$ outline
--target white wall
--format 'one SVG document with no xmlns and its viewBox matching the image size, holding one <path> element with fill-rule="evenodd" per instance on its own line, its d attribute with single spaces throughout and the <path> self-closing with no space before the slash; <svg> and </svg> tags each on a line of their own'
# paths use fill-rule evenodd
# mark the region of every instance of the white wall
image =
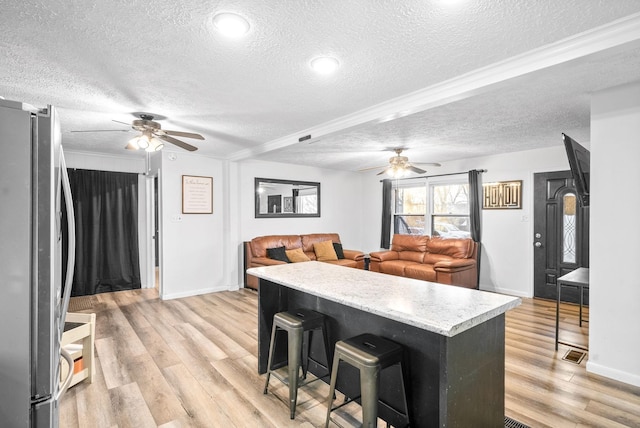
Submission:
<svg viewBox="0 0 640 428">
<path fill-rule="evenodd" d="M 176 154 L 163 150 L 159 174 L 160 212 L 161 277 L 160 282 L 160 294 L 162 299 L 169 299 L 229 289 L 230 287 L 225 278 L 225 257 L 224 224 L 225 212 L 228 208 L 224 205 L 227 183 L 224 176 L 224 161 L 195 154 L 185 153 Z M 182 214 L 182 175 L 206 176 L 213 178 L 213 214 Z"/>
<path fill-rule="evenodd" d="M 637 220 L 637 214 L 640 210 L 640 200 L 637 187 L 640 182 L 640 83 L 595 93 L 592 100 L 591 127 L 591 160 L 590 255 L 590 334 L 588 371 L 640 386 L 640 277 L 635 270 L 639 259 L 640 224 Z"/>
<path fill-rule="evenodd" d="M 523 208 L 519 210 L 483 210 L 481 214 L 482 218 L 482 244 L 480 289 L 525 297 L 533 297 L 533 174 L 539 172 L 569 170 L 566 154 L 559 131 L 556 147 L 448 162 L 439 168 L 430 168 L 427 175 L 443 174 L 467 171 L 471 169 L 487 169 L 486 173 L 482 174 L 483 182 L 523 180 Z M 362 205 L 368 214 L 363 221 L 364 229 L 368 231 L 364 236 L 362 248 L 366 252 L 378 251 L 380 243 L 381 217 L 381 188 L 380 177 L 367 175 Z M 588 142 L 579 142 L 588 147 Z M 463 175 L 452 178 L 467 177 Z"/>
<path fill-rule="evenodd" d="M 239 164 L 237 174 L 241 196 L 239 216 L 241 227 L 241 239 L 246 242 L 257 236 L 280 234 L 339 233 L 343 246 L 348 249 L 362 250 L 363 217 L 375 214 L 364 211 L 361 205 L 362 177 L 356 173 L 307 167 L 295 165 L 260 161 L 245 161 Z M 321 188 L 321 216 L 310 218 L 255 218 L 255 204 L 254 181 L 255 177 L 320 182 Z"/>
</svg>

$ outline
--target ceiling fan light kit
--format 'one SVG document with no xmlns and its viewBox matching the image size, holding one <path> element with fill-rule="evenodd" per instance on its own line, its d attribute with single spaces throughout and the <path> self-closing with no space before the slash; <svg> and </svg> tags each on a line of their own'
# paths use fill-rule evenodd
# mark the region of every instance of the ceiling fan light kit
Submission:
<svg viewBox="0 0 640 428">
<path fill-rule="evenodd" d="M 129 150 L 137 150 L 142 149 L 148 152 L 158 151 L 164 149 L 164 143 L 168 142 L 189 151 L 194 151 L 198 148 L 172 136 L 176 136 L 204 140 L 202 135 L 194 133 L 179 131 L 162 130 L 160 123 L 153 121 L 154 116 L 144 113 L 139 114 L 140 119 L 133 121 L 131 127 L 135 130 L 140 132 L 141 134 L 131 139 L 125 148 Z"/>
</svg>

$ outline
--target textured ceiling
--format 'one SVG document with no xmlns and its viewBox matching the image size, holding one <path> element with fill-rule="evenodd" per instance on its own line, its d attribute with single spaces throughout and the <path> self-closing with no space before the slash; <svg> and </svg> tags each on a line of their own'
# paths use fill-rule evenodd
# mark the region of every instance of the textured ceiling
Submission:
<svg viewBox="0 0 640 428">
<path fill-rule="evenodd" d="M 381 123 L 373 113 L 358 122 L 340 120 L 377 105 L 379 113 L 391 109 L 403 116 L 402 97 L 475 73 L 479 69 L 507 61 L 608 24 L 640 12 L 639 0 L 596 1 L 426 0 L 395 2 L 381 0 L 293 2 L 235 1 L 97 1 L 81 0 L 58 2 L 25 0 L 3 3 L 0 18 L 0 96 L 40 106 L 53 103 L 61 114 L 64 144 L 68 149 L 133 156 L 141 154 L 123 151 L 131 132 L 70 132 L 128 128 L 111 120 L 130 122 L 134 112 L 148 112 L 166 117 L 162 128 L 202 133 L 206 141 L 185 140 L 200 147 L 199 153 L 225 159 L 259 158 L 350 170 L 385 164 L 392 147 L 408 147 L 407 155 L 414 161 L 435 162 L 560 144 L 559 133 L 565 131 L 581 142 L 589 139 L 589 94 L 595 90 L 639 80 L 640 45 L 634 41 L 573 56 L 567 43 L 567 60 L 530 73 L 505 77 L 463 94 L 429 106 L 428 96 L 411 114 Z M 210 18 L 218 11 L 234 11 L 248 18 L 252 28 L 241 40 L 224 39 L 213 31 Z M 321 54 L 338 56 L 342 67 L 331 77 L 316 76 L 308 66 L 309 59 Z M 321 129 L 326 123 L 339 123 L 319 137 L 296 145 L 286 139 L 310 129 Z"/>
</svg>

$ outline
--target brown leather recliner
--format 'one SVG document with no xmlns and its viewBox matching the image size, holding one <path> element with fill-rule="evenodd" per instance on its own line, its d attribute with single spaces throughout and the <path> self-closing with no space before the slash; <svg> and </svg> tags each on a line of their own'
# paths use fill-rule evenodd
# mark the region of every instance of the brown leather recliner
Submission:
<svg viewBox="0 0 640 428">
<path fill-rule="evenodd" d="M 249 268 L 282 264 L 287 263 L 282 261 L 269 258 L 267 254 L 267 250 L 273 248 L 284 247 L 288 250 L 301 248 L 310 260 L 317 260 L 313 244 L 325 241 L 341 244 L 339 234 L 335 233 L 319 233 L 317 234 L 295 235 L 274 235 L 257 237 L 245 243 L 245 270 Z M 364 268 L 364 260 L 365 254 L 360 251 L 343 249 L 344 259 L 333 260 L 326 263 L 362 269 Z M 245 275 L 245 287 L 257 289 L 259 283 L 258 278 L 250 275 Z"/>
<path fill-rule="evenodd" d="M 391 250 L 370 253 L 370 270 L 373 271 L 422 280 L 471 288 L 478 288 L 477 277 L 477 243 L 470 239 L 446 239 L 421 235 L 397 235 L 393 237 Z"/>
</svg>

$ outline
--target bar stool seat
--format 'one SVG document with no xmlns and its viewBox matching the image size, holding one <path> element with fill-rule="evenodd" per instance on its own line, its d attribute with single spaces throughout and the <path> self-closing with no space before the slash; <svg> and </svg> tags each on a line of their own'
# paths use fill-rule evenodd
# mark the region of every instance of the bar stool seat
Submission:
<svg viewBox="0 0 640 428">
<path fill-rule="evenodd" d="M 267 395 L 270 377 L 272 375 L 289 386 L 290 419 L 294 419 L 297 400 L 297 394 L 298 388 L 330 375 L 331 360 L 325 324 L 325 315 L 308 309 L 296 309 L 277 313 L 274 316 L 269 352 L 265 385 L 263 393 Z M 273 357 L 276 350 L 276 335 L 279 330 L 286 331 L 288 340 L 287 361 L 287 376 L 280 375 L 273 367 Z M 326 366 L 310 357 L 309 352 L 313 331 L 321 330 L 326 360 Z M 326 375 L 315 378 L 310 381 L 306 381 L 309 359 L 327 370 Z M 299 375 L 302 367 L 302 376 Z"/>
<path fill-rule="evenodd" d="M 385 403 L 379 403 L 392 410 L 394 426 L 409 426 L 410 422 L 404 372 L 402 366 L 403 348 L 394 342 L 372 334 L 362 334 L 336 343 L 335 348 L 325 426 L 327 428 L 330 421 L 336 422 L 331 417 L 330 413 L 361 397 L 362 417 L 362 427 L 372 428 L 377 426 L 380 382 L 380 372 L 384 369 L 398 364 L 402 373 L 401 380 L 404 408 L 400 411 Z M 360 370 L 360 397 L 345 398 L 345 402 L 334 408 L 333 404 L 340 360 Z M 386 420 L 388 426 L 390 421 Z"/>
</svg>

